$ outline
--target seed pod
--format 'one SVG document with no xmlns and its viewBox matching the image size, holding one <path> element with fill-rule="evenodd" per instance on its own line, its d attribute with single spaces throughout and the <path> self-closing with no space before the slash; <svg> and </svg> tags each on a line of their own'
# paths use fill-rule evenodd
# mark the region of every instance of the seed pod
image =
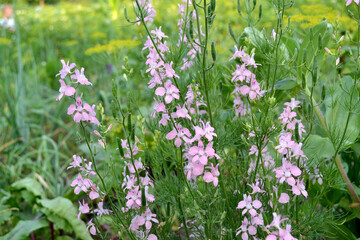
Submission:
<svg viewBox="0 0 360 240">
<path fill-rule="evenodd" d="M 262 5 L 260 4 L 259 9 L 259 13 L 258 20 L 259 22 L 262 16 Z"/>
<path fill-rule="evenodd" d="M 145 190 L 143 186 L 141 189 L 141 202 L 142 206 L 146 207 L 144 206 L 146 206 L 146 201 Z"/>
<path fill-rule="evenodd" d="M 237 42 L 237 41 L 235 37 L 235 35 L 232 29 L 231 24 L 230 22 L 229 24 L 229 32 L 231 36 L 235 42 L 236 44 Z"/>
<path fill-rule="evenodd" d="M 190 40 L 194 39 L 194 26 L 192 18 L 190 18 L 189 27 L 189 32 Z"/>
<path fill-rule="evenodd" d="M 118 148 L 119 150 L 120 156 L 124 157 L 124 152 L 119 138 L 117 137 L 116 139 Z"/>
<path fill-rule="evenodd" d="M 166 216 L 170 216 L 170 214 L 171 208 L 169 207 L 171 207 L 170 202 L 167 202 L 166 215 Z"/>
<path fill-rule="evenodd" d="M 118 96 L 117 85 L 113 79 L 112 84 L 112 93 L 114 98 L 117 98 Z"/>
<path fill-rule="evenodd" d="M 147 146 L 145 149 L 145 155 L 144 160 L 145 158 L 145 163 L 149 164 L 150 162 L 150 158 L 148 148 Z"/>
<path fill-rule="evenodd" d="M 300 141 L 299 130 L 299 125 L 297 122 L 295 125 L 295 138 L 298 143 Z"/>
<path fill-rule="evenodd" d="M 302 73 L 302 88 L 305 89 L 306 87 L 306 78 L 304 73 Z"/>
<path fill-rule="evenodd" d="M 310 42 L 314 41 L 313 40 L 313 28 L 311 27 L 309 28 Z"/>
<path fill-rule="evenodd" d="M 125 19 L 129 22 L 131 22 L 128 16 L 126 7 L 124 7 L 124 13 Z"/>
<path fill-rule="evenodd" d="M 256 6 L 257 0 L 253 0 L 253 10 L 254 10 Z"/>
<path fill-rule="evenodd" d="M 211 12 L 214 12 L 216 7 L 216 0 L 211 0 L 210 6 L 211 10 Z"/>
<path fill-rule="evenodd" d="M 135 124 L 132 125 L 131 136 L 132 142 L 135 143 Z"/>
<path fill-rule="evenodd" d="M 118 110 L 119 110 L 117 105 L 114 100 L 111 102 L 111 107 L 113 118 L 116 119 L 117 118 L 117 114 Z"/>
<path fill-rule="evenodd" d="M 237 10 L 240 16 L 242 16 L 241 9 L 241 7 L 240 0 L 237 0 Z"/>
<path fill-rule="evenodd" d="M 128 116 L 128 125 L 127 123 L 128 130 L 128 134 L 131 135 L 132 129 L 131 117 L 131 113 L 129 113 Z"/>
<path fill-rule="evenodd" d="M 325 84 L 324 86 L 323 84 L 322 89 L 321 98 L 321 102 L 323 102 L 325 98 L 326 94 Z"/>
<path fill-rule="evenodd" d="M 312 77 L 313 82 L 313 86 L 315 86 L 317 81 L 318 72 L 318 68 L 316 60 L 316 57 L 314 60 L 314 65 Z"/>
<path fill-rule="evenodd" d="M 212 42 L 211 47 L 211 52 L 212 58 L 215 63 L 216 60 L 216 53 L 215 46 L 214 42 Z"/>
<path fill-rule="evenodd" d="M 303 58 L 302 62 L 305 63 L 306 63 L 307 57 L 307 52 L 305 48 L 303 51 Z"/>
<path fill-rule="evenodd" d="M 321 33 L 320 35 L 319 33 L 318 40 L 318 48 L 321 49 L 323 48 L 322 37 Z"/>
</svg>

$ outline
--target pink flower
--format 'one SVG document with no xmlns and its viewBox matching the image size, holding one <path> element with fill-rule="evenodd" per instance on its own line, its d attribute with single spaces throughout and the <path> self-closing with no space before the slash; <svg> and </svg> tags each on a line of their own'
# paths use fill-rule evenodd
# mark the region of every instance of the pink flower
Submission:
<svg viewBox="0 0 360 240">
<path fill-rule="evenodd" d="M 250 195 L 248 197 L 245 193 L 244 196 L 244 200 L 240 201 L 237 207 L 237 209 L 242 209 L 244 208 L 243 212 L 242 210 L 242 215 L 249 211 L 249 212 L 251 216 L 255 216 L 258 214 L 256 210 L 254 209 L 258 209 L 261 208 L 262 204 L 259 200 L 256 200 L 252 201 L 252 199 Z"/>
<path fill-rule="evenodd" d="M 69 85 L 66 85 L 64 81 L 65 80 L 60 79 L 59 81 L 61 85 L 59 91 L 60 93 L 56 99 L 56 101 L 60 101 L 65 93 L 66 96 L 71 96 L 75 94 L 76 91 L 77 90 Z"/>
<path fill-rule="evenodd" d="M 145 218 L 142 216 L 136 215 L 132 220 L 130 225 L 130 229 L 133 231 L 137 231 L 139 227 L 145 224 Z"/>
<path fill-rule="evenodd" d="M 247 83 L 251 78 L 254 78 L 254 74 L 246 68 L 245 64 L 242 64 L 240 67 L 237 63 L 236 68 L 236 70 L 232 73 L 233 77 L 231 81 L 234 82 L 235 80 L 235 82 L 239 81 L 243 82 L 245 79 Z"/>
<path fill-rule="evenodd" d="M 204 150 L 204 147 L 203 142 L 199 140 L 198 142 L 198 146 L 193 146 L 189 149 L 189 153 L 192 157 L 193 156 L 192 160 L 194 163 L 199 162 L 204 165 L 207 165 L 208 159 L 210 159 L 214 157 L 215 155 L 218 159 L 220 157 L 216 154 L 214 149 L 213 148 L 213 142 L 208 143 L 208 144 Z"/>
<path fill-rule="evenodd" d="M 87 230 L 89 230 L 89 231 L 92 235 L 96 235 L 96 229 L 94 223 L 91 221 L 94 219 L 91 219 L 87 224 Z M 90 227 L 90 231 L 89 229 Z"/>
<path fill-rule="evenodd" d="M 284 132 L 286 133 L 281 133 L 279 140 L 279 145 L 274 148 L 279 150 L 278 151 L 279 153 L 284 155 L 288 153 L 288 150 L 286 149 L 292 149 L 295 145 L 296 144 L 295 142 L 291 140 L 292 136 L 293 135 L 289 132 Z"/>
<path fill-rule="evenodd" d="M 291 108 L 288 106 L 286 109 L 285 107 L 283 113 L 281 113 L 280 117 L 278 118 L 282 120 L 282 122 L 281 123 L 285 125 L 286 124 L 290 122 L 294 117 L 296 117 L 297 114 L 294 112 L 292 112 Z"/>
<path fill-rule="evenodd" d="M 286 181 L 290 186 L 294 186 L 295 184 L 295 180 L 293 176 L 297 177 L 297 176 L 301 175 L 301 170 L 295 165 L 291 163 L 285 159 L 283 159 L 283 165 L 274 170 L 276 173 L 276 178 L 278 178 L 280 183 L 283 183 L 286 179 Z"/>
<path fill-rule="evenodd" d="M 359 0 L 346 0 L 346 6 L 349 6 L 353 1 L 358 5 L 359 4 Z"/>
<path fill-rule="evenodd" d="M 195 163 L 190 161 L 185 167 L 185 172 L 188 180 L 192 179 L 196 179 L 196 177 L 202 174 L 203 174 L 204 170 L 204 165 L 200 163 Z"/>
<path fill-rule="evenodd" d="M 91 190 L 89 194 L 90 199 L 92 200 L 96 199 L 100 197 L 99 193 L 97 191 L 97 187 L 94 185 L 92 185 L 91 188 Z"/>
<path fill-rule="evenodd" d="M 290 102 L 287 102 L 283 104 L 289 107 L 293 110 L 298 107 L 299 107 L 300 101 L 297 101 L 293 98 L 292 97 Z"/>
<path fill-rule="evenodd" d="M 213 165 L 213 163 L 211 163 L 211 167 L 205 167 L 211 169 L 211 172 L 206 172 L 203 177 L 203 180 L 208 183 L 213 182 L 214 186 L 216 187 L 218 184 L 218 177 L 220 174 L 218 170 L 218 168 L 219 164 L 217 164 L 215 168 Z"/>
<path fill-rule="evenodd" d="M 106 209 L 103 208 L 103 202 L 99 202 L 98 204 L 98 208 L 96 210 L 95 208 L 93 212 L 96 213 L 97 216 L 107 215 L 111 214 L 109 213 L 113 211 Z"/>
<path fill-rule="evenodd" d="M 249 227 L 249 222 L 247 218 L 245 217 L 243 221 L 242 220 L 242 224 L 237 230 L 239 231 L 236 234 L 236 236 L 240 234 L 240 233 L 244 233 L 241 236 L 243 240 L 248 240 L 249 238 L 248 233 L 253 236 L 257 233 L 257 228 L 251 225 Z"/>
<path fill-rule="evenodd" d="M 158 240 L 157 236 L 153 234 L 151 234 L 148 236 L 148 240 Z"/>
<path fill-rule="evenodd" d="M 232 60 L 237 58 L 241 58 L 244 54 L 245 56 L 246 52 L 240 48 L 239 50 L 235 44 L 234 49 L 235 47 L 235 52 L 232 58 L 229 59 Z"/>
<path fill-rule="evenodd" d="M 85 205 L 84 199 L 82 205 L 80 201 L 79 204 L 79 208 L 78 219 L 80 219 L 81 214 L 89 213 L 89 209 L 90 211 L 88 204 L 86 203 Z"/>
<path fill-rule="evenodd" d="M 171 103 L 171 102 L 175 97 L 175 99 L 179 99 L 179 89 L 173 85 L 172 84 L 170 80 L 168 80 L 168 81 L 164 83 L 164 87 L 158 87 L 155 92 L 155 94 L 159 96 L 164 96 L 165 94 L 165 103 L 167 104 Z"/>
<path fill-rule="evenodd" d="M 280 203 L 284 204 L 289 202 L 289 195 L 285 193 L 281 193 L 279 200 L 279 204 Z"/>
<path fill-rule="evenodd" d="M 259 193 L 263 193 L 266 191 L 262 190 L 261 189 L 259 186 L 259 182 L 257 181 L 256 181 L 256 184 L 248 184 L 253 190 L 251 194 Z"/>
<path fill-rule="evenodd" d="M 77 178 L 71 183 L 71 187 L 75 187 L 74 192 L 75 194 L 79 194 L 82 191 L 87 192 L 88 190 L 92 185 L 93 184 L 91 180 L 86 178 L 85 179 L 80 175 L 82 174 L 78 174 Z"/>
<path fill-rule="evenodd" d="M 79 167 L 81 167 L 82 161 L 81 157 L 79 156 L 73 155 L 73 159 L 74 161 L 70 163 L 70 165 L 67 169 Z M 86 160 L 87 159 L 84 159 L 84 163 Z"/>
<path fill-rule="evenodd" d="M 161 25 L 158 29 L 157 27 L 156 30 L 152 30 L 151 33 L 155 35 L 157 39 L 158 38 L 160 40 L 162 40 L 162 38 L 167 38 L 167 37 L 161 30 Z"/>
<path fill-rule="evenodd" d="M 172 140 L 172 139 L 176 138 L 174 144 L 176 145 L 174 146 L 180 147 L 183 139 L 186 143 L 187 142 L 191 141 L 187 138 L 191 136 L 191 135 L 190 131 L 186 128 L 181 128 L 183 127 L 179 124 L 177 124 L 176 127 L 178 129 L 174 129 L 166 135 L 166 137 L 168 140 Z"/>
<path fill-rule="evenodd" d="M 128 199 L 127 203 L 126 201 L 126 206 L 130 208 L 136 209 L 140 207 L 141 205 L 141 191 L 139 191 L 139 186 L 136 187 L 136 188 L 128 192 L 126 199 Z"/>
<path fill-rule="evenodd" d="M 156 214 L 151 213 L 150 209 L 148 207 L 147 210 L 142 214 L 144 215 L 142 215 L 145 220 L 145 226 L 147 230 L 150 230 L 152 226 L 152 225 L 151 221 L 157 223 L 158 223 L 158 220 L 154 217 L 156 217 Z"/>
<path fill-rule="evenodd" d="M 95 116 L 96 114 L 95 110 L 95 106 L 94 104 L 91 108 L 90 105 L 86 103 L 82 104 L 82 101 L 80 97 L 77 97 L 76 102 L 76 106 L 73 104 L 69 106 L 67 113 L 68 115 L 72 115 L 75 111 L 76 112 L 74 116 L 74 121 L 78 123 L 78 122 L 83 121 L 89 121 L 94 124 L 99 126 L 99 122 Z"/>
<path fill-rule="evenodd" d="M 166 70 L 166 75 L 168 78 L 172 78 L 174 77 L 178 78 L 180 77 L 176 74 L 174 69 L 172 67 L 173 63 L 172 60 L 170 64 L 166 63 L 164 64 L 165 72 Z"/>
<path fill-rule="evenodd" d="M 176 108 L 177 108 L 177 111 L 172 113 L 171 116 L 174 118 L 186 118 L 190 120 L 192 119 L 191 116 L 190 116 L 185 104 L 184 104 L 182 108 L 179 104 Z"/>
<path fill-rule="evenodd" d="M 306 190 L 305 191 L 305 186 L 303 182 L 303 180 L 297 179 L 296 184 L 295 183 L 292 187 L 292 192 L 296 195 L 301 195 L 301 194 L 307 198 L 308 194 Z"/>
<path fill-rule="evenodd" d="M 276 35 L 277 35 L 274 29 L 272 31 L 272 37 L 275 42 L 276 39 Z"/>
<path fill-rule="evenodd" d="M 161 112 L 166 112 L 166 108 L 164 103 L 160 101 L 158 103 L 155 97 L 154 99 L 155 103 L 154 108 L 154 110 L 152 114 L 150 115 L 154 118 L 155 118 L 155 114 Z"/>
<path fill-rule="evenodd" d="M 218 134 L 214 133 L 214 129 L 210 124 L 210 122 L 208 122 L 205 124 L 201 119 L 200 122 L 202 126 L 203 127 L 197 126 L 195 126 L 195 135 L 192 141 L 199 140 L 200 140 L 201 137 L 205 137 L 209 142 L 212 141 L 214 136 L 217 137 L 217 135 Z"/>
<path fill-rule="evenodd" d="M 60 75 L 60 78 L 63 79 L 69 74 L 71 73 L 71 69 L 72 69 L 77 65 L 74 63 L 69 64 L 69 60 L 66 64 L 64 60 L 61 60 L 61 62 L 63 66 L 63 67 L 56 76 Z"/>
<path fill-rule="evenodd" d="M 78 81 L 75 83 L 79 83 L 83 85 L 92 85 L 92 83 L 88 81 L 89 80 L 85 77 L 84 72 L 84 68 L 81 68 L 81 72 L 77 69 L 75 69 L 75 75 L 71 75 L 71 79 L 75 79 Z"/>
</svg>

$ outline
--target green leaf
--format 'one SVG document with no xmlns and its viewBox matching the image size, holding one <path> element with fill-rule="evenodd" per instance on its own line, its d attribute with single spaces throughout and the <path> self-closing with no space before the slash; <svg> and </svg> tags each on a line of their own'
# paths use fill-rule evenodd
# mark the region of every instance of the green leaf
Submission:
<svg viewBox="0 0 360 240">
<path fill-rule="evenodd" d="M 341 87 L 339 83 L 334 86 L 333 95 L 326 98 L 326 108 L 325 119 L 329 129 L 333 143 L 334 141 L 336 145 L 338 145 L 342 137 L 346 127 L 349 110 L 349 106 L 352 105 L 352 113 L 350 117 L 343 143 L 340 149 L 344 149 L 353 144 L 359 135 L 360 131 L 360 114 L 359 116 L 360 110 L 359 106 L 355 107 L 357 103 L 358 95 L 356 90 L 354 94 L 351 103 L 349 94 L 353 88 L 353 80 L 350 76 L 346 76 L 341 79 Z"/>
<path fill-rule="evenodd" d="M 51 221 L 53 222 L 56 229 L 62 229 L 66 231 L 66 232 L 70 232 L 74 231 L 77 238 L 82 239 L 92 239 L 83 222 L 77 218 L 77 211 L 71 201 L 65 198 L 61 197 L 56 198 L 51 200 L 44 199 L 37 202 L 43 206 L 42 211 L 47 217 Z"/>
<path fill-rule="evenodd" d="M 13 190 L 17 191 L 21 191 L 21 194 L 24 199 L 29 203 L 30 203 L 34 202 L 36 198 L 40 198 L 41 199 L 46 198 L 46 196 L 41 184 L 34 179 L 32 178 L 25 178 L 23 179 L 18 181 L 12 184 L 10 189 Z"/>
<path fill-rule="evenodd" d="M 331 157 L 335 154 L 335 150 L 332 143 L 329 138 L 323 137 L 316 135 L 311 135 L 305 145 L 303 149 L 303 151 L 305 154 L 309 159 L 313 159 L 322 160 L 322 159 Z"/>
<path fill-rule="evenodd" d="M 35 220 L 19 221 L 17 225 L 8 233 L 0 238 L 0 240 L 18 240 L 29 239 L 29 236 L 33 231 L 49 226 L 48 220 L 44 219 L 37 219 Z"/>
<path fill-rule="evenodd" d="M 352 232 L 346 227 L 344 225 L 340 225 L 332 223 L 327 223 L 325 229 L 327 237 L 328 240 L 337 240 L 341 239 L 352 240 L 356 240 L 356 238 Z"/>
<path fill-rule="evenodd" d="M 13 210 L 16 210 L 9 207 L 11 206 L 4 205 L 0 205 L 0 225 L 1 225 L 5 222 L 9 220 L 10 220 L 12 213 Z"/>
<path fill-rule="evenodd" d="M 292 89 L 298 85 L 296 81 L 297 80 L 291 79 L 285 79 L 278 81 L 275 85 L 275 87 L 279 90 L 288 90 Z"/>
</svg>

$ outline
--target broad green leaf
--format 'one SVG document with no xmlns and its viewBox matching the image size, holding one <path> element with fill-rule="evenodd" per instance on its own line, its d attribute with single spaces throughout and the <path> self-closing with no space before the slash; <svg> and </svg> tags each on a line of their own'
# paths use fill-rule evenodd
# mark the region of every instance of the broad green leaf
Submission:
<svg viewBox="0 0 360 240">
<path fill-rule="evenodd" d="M 10 220 L 12 213 L 12 211 L 17 210 L 19 209 L 13 208 L 9 207 L 11 206 L 4 205 L 0 205 L 0 225 L 1 225 L 5 222 L 9 220 Z"/>
<path fill-rule="evenodd" d="M 329 138 L 323 137 L 316 135 L 311 135 L 305 145 L 303 149 L 303 150 L 305 154 L 309 159 L 322 160 L 322 159 L 332 157 L 335 153 L 335 149 L 334 151 L 333 145 Z"/>
<path fill-rule="evenodd" d="M 22 192 L 22 196 L 26 199 L 32 199 L 32 197 L 42 199 L 46 197 L 46 196 L 41 184 L 34 179 L 30 178 L 25 178 L 16 182 L 11 185 L 11 190 L 15 190 L 20 191 Z"/>
<path fill-rule="evenodd" d="M 51 200 L 44 199 L 37 202 L 42 205 L 42 212 L 46 215 L 48 219 L 54 223 L 55 228 L 64 230 L 67 232 L 75 232 L 77 238 L 85 240 L 88 239 L 92 239 L 83 222 L 77 218 L 77 211 L 71 201 L 65 198 L 61 197 L 56 198 Z"/>
<path fill-rule="evenodd" d="M 275 85 L 275 87 L 279 90 L 288 90 L 292 89 L 298 85 L 296 81 L 297 80 L 291 79 L 285 79 L 278 81 Z"/>
<path fill-rule="evenodd" d="M 325 232 L 326 230 L 327 239 L 332 240 L 346 239 L 347 240 L 355 240 L 357 239 L 354 235 L 348 228 L 343 225 L 339 225 L 332 223 L 328 223 L 327 225 L 326 223 Z"/>
<path fill-rule="evenodd" d="M 0 240 L 20 240 L 29 239 L 29 235 L 34 231 L 45 227 L 48 227 L 49 225 L 48 221 L 45 219 L 37 219 L 35 220 L 19 221 L 17 225 L 8 233 L 0 238 Z"/>
<path fill-rule="evenodd" d="M 332 138 L 334 142 L 338 145 L 344 133 L 347 122 L 348 112 L 349 114 L 350 99 L 351 99 L 349 94 L 353 88 L 353 80 L 350 76 L 346 76 L 341 79 L 341 87 L 338 83 L 334 86 L 333 95 L 326 98 L 326 108 L 325 119 L 329 129 Z M 360 110 L 358 105 L 355 109 L 356 103 L 359 94 L 355 91 L 351 102 L 352 108 L 352 113 L 350 117 L 343 143 L 341 147 L 342 149 L 347 147 L 353 144 L 359 135 L 360 131 L 360 114 L 359 116 Z"/>
</svg>

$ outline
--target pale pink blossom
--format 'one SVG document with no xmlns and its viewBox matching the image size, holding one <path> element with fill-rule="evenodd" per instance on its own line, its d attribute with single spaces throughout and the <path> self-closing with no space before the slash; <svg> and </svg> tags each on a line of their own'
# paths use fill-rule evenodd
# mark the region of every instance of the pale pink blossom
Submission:
<svg viewBox="0 0 360 240">
<path fill-rule="evenodd" d="M 63 67 L 56 76 L 60 75 L 60 78 L 63 79 L 69 74 L 71 73 L 71 69 L 73 69 L 76 65 L 75 63 L 71 63 L 70 65 L 69 60 L 66 64 L 64 60 L 61 60 L 62 65 Z"/>
<path fill-rule="evenodd" d="M 69 85 L 66 85 L 64 81 L 65 80 L 60 79 L 59 81 L 61 85 L 59 91 L 60 93 L 56 99 L 56 101 L 60 101 L 65 93 L 66 96 L 73 96 L 75 93 L 76 91 L 77 90 Z"/>
</svg>

